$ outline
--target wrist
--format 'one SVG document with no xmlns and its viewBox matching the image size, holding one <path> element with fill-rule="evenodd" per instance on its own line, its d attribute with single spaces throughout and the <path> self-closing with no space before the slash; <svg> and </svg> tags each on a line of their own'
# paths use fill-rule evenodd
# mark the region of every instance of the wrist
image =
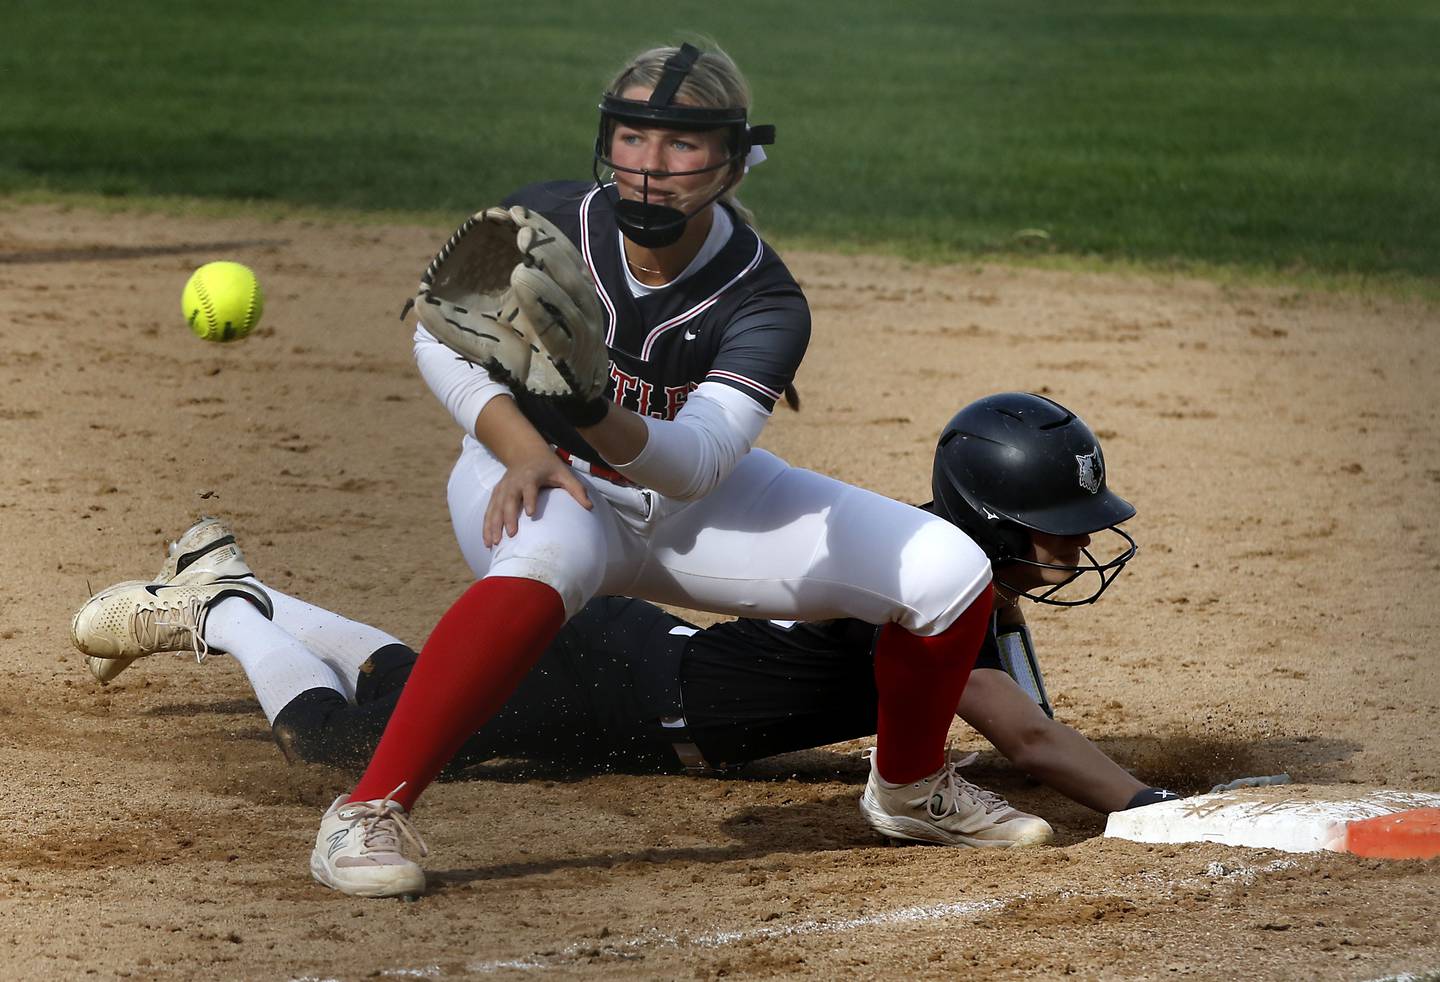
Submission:
<svg viewBox="0 0 1440 982">
<path fill-rule="evenodd" d="M 522 412 L 513 398 L 498 398 L 490 401 L 476 418 L 474 437 L 508 467 L 522 459 L 533 458 L 549 451 L 549 443 Z"/>
<path fill-rule="evenodd" d="M 551 397 L 549 401 L 569 424 L 578 429 L 586 429 L 599 425 L 607 417 L 611 403 L 607 399 L 601 398 L 585 399 L 576 395 Z"/>
<path fill-rule="evenodd" d="M 1146 787 L 1134 794 L 1122 810 L 1127 810 L 1178 799 L 1183 796 L 1167 789 L 1156 787 Z"/>
</svg>

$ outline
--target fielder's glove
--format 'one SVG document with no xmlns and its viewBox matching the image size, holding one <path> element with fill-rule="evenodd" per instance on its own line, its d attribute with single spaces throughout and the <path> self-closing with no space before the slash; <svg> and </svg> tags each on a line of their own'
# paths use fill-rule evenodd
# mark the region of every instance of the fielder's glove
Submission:
<svg viewBox="0 0 1440 982">
<path fill-rule="evenodd" d="M 517 205 L 509 209 L 490 208 L 471 217 L 450 238 L 424 272 L 414 303 L 422 323 L 439 341 L 514 389 L 524 389 L 553 403 L 576 425 L 588 425 L 604 417 L 609 361 L 604 339 L 604 320 L 594 285 L 580 254 L 563 232 L 537 213 Z"/>
</svg>

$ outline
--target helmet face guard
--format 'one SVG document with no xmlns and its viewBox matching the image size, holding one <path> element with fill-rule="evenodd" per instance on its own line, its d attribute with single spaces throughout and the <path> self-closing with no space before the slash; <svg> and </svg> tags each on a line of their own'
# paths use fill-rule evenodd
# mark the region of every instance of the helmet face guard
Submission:
<svg viewBox="0 0 1440 982">
<path fill-rule="evenodd" d="M 1092 431 L 1073 413 L 1049 399 L 1028 393 L 1001 393 L 965 406 L 946 426 L 936 450 L 932 477 L 933 511 L 958 526 L 980 545 L 997 569 L 996 582 L 1031 601 L 1058 606 L 1076 606 L 1095 602 L 1138 550 L 1133 538 L 1118 526 L 1135 515 L 1135 508 L 1106 486 L 1103 453 Z M 1126 543 L 1115 557 L 1100 562 L 1089 548 L 1081 549 L 1087 563 L 1072 565 L 1041 563 L 1031 558 L 1033 532 L 1059 537 L 1074 537 L 1112 531 Z M 1067 573 L 1061 582 L 1023 590 L 1005 582 L 1001 568 L 1010 564 Z M 1078 600 L 1060 593 L 1066 587 L 1088 573 L 1099 577 L 1097 589 Z"/>
<path fill-rule="evenodd" d="M 602 169 L 641 176 L 641 200 L 622 199 L 613 187 L 610 195 L 621 231 L 636 244 L 649 248 L 663 248 L 679 240 L 688 221 L 715 202 L 734 186 L 743 172 L 745 160 L 754 146 L 774 144 L 774 126 L 748 126 L 745 107 L 715 108 L 678 105 L 674 101 L 680 86 L 701 54 L 696 48 L 686 43 L 664 65 L 663 74 L 648 100 L 632 100 L 606 94 L 599 105 L 600 119 L 592 170 L 597 183 L 603 186 Z M 726 131 L 727 158 L 706 168 L 680 172 L 655 171 L 618 166 L 611 157 L 611 141 L 615 124 L 693 132 Z M 688 177 L 727 169 L 731 171 L 715 192 L 688 212 L 648 201 L 650 178 Z"/>
<path fill-rule="evenodd" d="M 1061 571 L 1068 574 L 1062 582 L 1024 589 L 1007 583 L 998 570 L 995 576 L 996 582 L 1017 595 L 1038 603 L 1066 607 L 1086 605 L 1096 602 L 1138 551 L 1135 541 L 1126 531 L 1116 525 L 1099 531 L 1111 532 L 1122 538 L 1128 546 L 1116 556 L 1102 564 L 1087 546 L 1081 550 L 1088 563 L 1072 565 L 1042 563 L 1026 558 L 1014 557 L 1008 560 L 1009 564 Z M 1086 574 L 1098 575 L 1098 584 L 1094 591 L 1078 599 L 1054 596 Z"/>
</svg>

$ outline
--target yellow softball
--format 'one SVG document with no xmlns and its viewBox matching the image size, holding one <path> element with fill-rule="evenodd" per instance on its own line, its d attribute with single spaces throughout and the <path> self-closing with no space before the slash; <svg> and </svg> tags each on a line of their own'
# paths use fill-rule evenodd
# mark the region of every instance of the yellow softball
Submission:
<svg viewBox="0 0 1440 982">
<path fill-rule="evenodd" d="M 193 333 L 205 340 L 227 342 L 244 338 L 253 330 L 262 315 L 264 299 L 262 290 L 254 274 L 248 267 L 235 262 L 217 261 L 200 266 L 187 281 L 182 294 L 182 312 Z"/>
</svg>

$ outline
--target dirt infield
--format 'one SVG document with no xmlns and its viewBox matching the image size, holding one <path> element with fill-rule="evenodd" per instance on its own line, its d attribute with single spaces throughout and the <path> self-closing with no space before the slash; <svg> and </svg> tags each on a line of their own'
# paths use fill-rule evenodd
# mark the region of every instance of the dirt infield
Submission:
<svg viewBox="0 0 1440 982">
<path fill-rule="evenodd" d="M 5 774 L 16 808 L 0 834 L 0 977 L 16 978 L 717 977 L 1221 978 L 1358 979 L 1440 969 L 1440 865 L 1101 840 L 1102 818 L 1039 787 L 987 749 L 971 776 L 1055 824 L 1059 846 L 1009 854 L 883 846 L 854 807 L 866 773 L 855 744 L 776 759 L 735 780 L 539 772 L 504 763 L 430 791 L 419 813 L 435 889 L 419 903 L 353 901 L 312 884 L 305 864 L 317 819 L 348 775 L 283 764 L 239 669 L 227 658 L 154 657 L 101 690 L 68 643 L 68 619 L 92 587 L 155 574 L 166 543 L 202 512 L 229 516 L 256 571 L 280 588 L 380 625 L 415 644 L 468 580 L 445 514 L 444 485 L 459 436 L 414 371 L 398 309 L 445 229 L 172 218 L 13 205 L 0 211 L 0 659 Z M 1440 424 L 1435 407 L 1440 312 L 1415 303 L 1187 281 L 973 267 L 922 269 L 890 260 L 788 255 L 816 310 L 816 337 L 799 379 L 803 411 L 777 411 L 763 444 L 793 461 L 910 501 L 926 500 L 932 439 L 959 404 L 1010 387 L 1048 393 L 1081 412 L 1105 440 L 1112 486 L 1137 504 L 1140 555 L 1098 607 L 1036 613 L 1032 621 L 1059 713 L 1146 779 L 1194 791 L 1237 776 L 1287 771 L 1302 782 L 1440 790 L 1440 589 Z M 227 347 L 193 340 L 178 314 L 181 285 L 196 264 L 219 257 L 252 264 L 267 289 L 266 318 L 253 339 Z M 985 748 L 958 724 L 956 746 Z"/>
</svg>

